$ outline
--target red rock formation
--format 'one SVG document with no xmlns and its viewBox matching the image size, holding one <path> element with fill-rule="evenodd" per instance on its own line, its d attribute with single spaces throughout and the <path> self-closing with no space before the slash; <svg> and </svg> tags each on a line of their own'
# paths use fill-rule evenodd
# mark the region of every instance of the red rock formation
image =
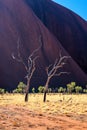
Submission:
<svg viewBox="0 0 87 130">
<path fill-rule="evenodd" d="M 18 83 L 18 82 L 23 81 L 26 74 L 26 72 L 24 68 L 21 64 L 22 63 L 18 63 L 12 59 L 12 56 L 11 56 L 14 51 L 15 55 L 17 54 L 17 41 L 19 37 L 21 41 L 21 48 L 20 50 L 22 55 L 26 63 L 28 55 L 32 53 L 31 52 L 39 46 L 39 40 L 40 34 L 42 37 L 42 42 L 43 44 L 41 50 L 38 52 L 39 58 L 36 64 L 37 65 L 37 69 L 32 81 L 31 85 L 34 86 L 42 85 L 45 83 L 46 77 L 45 70 L 45 66 L 50 65 L 48 64 L 54 63 L 55 59 L 59 57 L 59 52 L 60 48 L 62 51 L 62 55 L 69 55 L 61 45 L 60 43 L 49 31 L 42 23 L 33 12 L 25 2 L 24 0 L 13 0 L 15 1 L 9 0 L 2 0 L 4 1 L 0 1 L 0 86 L 9 90 L 15 88 Z M 75 63 L 73 59 L 70 59 L 67 64 L 63 69 L 72 73 L 69 76 L 65 75 L 62 76 L 52 80 L 51 84 L 56 85 L 63 85 L 71 81 L 75 81 L 81 84 L 86 84 L 87 78 L 87 77 L 77 64 Z"/>
<path fill-rule="evenodd" d="M 33 10 L 35 13 L 40 19 L 44 24 L 56 37 L 61 43 L 63 46 L 73 58 L 80 66 L 84 71 L 86 74 L 87 72 L 87 25 L 86 21 L 73 12 L 62 6 L 53 2 L 54 1 L 48 0 L 25 0 L 28 4 Z"/>
</svg>

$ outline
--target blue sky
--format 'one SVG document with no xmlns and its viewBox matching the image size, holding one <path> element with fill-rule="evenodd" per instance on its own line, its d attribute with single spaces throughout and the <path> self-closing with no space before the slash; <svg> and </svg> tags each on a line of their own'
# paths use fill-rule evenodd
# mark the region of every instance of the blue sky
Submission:
<svg viewBox="0 0 87 130">
<path fill-rule="evenodd" d="M 87 0 L 52 0 L 55 1 L 57 3 L 58 3 L 68 8 L 73 11 L 79 15 L 84 19 L 87 20 L 87 12 L 86 14 L 87 10 Z"/>
</svg>

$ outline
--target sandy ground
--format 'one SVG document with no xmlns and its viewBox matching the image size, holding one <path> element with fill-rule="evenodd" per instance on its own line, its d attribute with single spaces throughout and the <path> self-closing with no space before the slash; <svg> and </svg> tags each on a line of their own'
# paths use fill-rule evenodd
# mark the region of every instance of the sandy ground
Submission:
<svg viewBox="0 0 87 130">
<path fill-rule="evenodd" d="M 9 96 L 0 96 L 0 130 L 87 130 L 87 107 L 86 106 L 87 101 L 85 101 L 85 97 L 83 96 L 81 97 L 83 99 L 83 97 L 84 97 L 84 100 L 82 100 L 82 101 L 84 101 L 82 105 L 80 104 L 77 105 L 77 107 L 75 108 L 76 112 L 74 111 L 74 106 L 72 105 L 71 106 L 68 106 L 69 104 L 66 104 L 67 105 L 66 111 L 65 110 L 62 112 L 60 111 L 60 106 L 64 108 L 65 101 L 64 103 L 62 103 L 63 102 L 62 100 L 64 100 L 64 97 L 61 96 L 60 98 L 61 98 L 61 100 L 58 98 L 58 100 L 60 100 L 60 104 L 58 108 L 59 101 L 58 104 L 54 102 L 52 99 L 52 103 L 50 102 L 50 98 L 52 98 L 52 96 L 54 97 L 55 100 L 55 102 L 57 97 L 58 97 L 58 95 L 50 95 L 50 96 L 48 96 L 48 98 L 49 100 L 46 103 L 41 102 L 41 100 L 42 98 L 41 98 L 41 95 L 37 96 L 36 97 L 32 95 L 32 96 L 30 96 L 30 99 L 32 99 L 32 102 L 30 101 L 30 102 L 26 103 L 23 102 L 23 98 L 24 98 L 23 95 L 9 95 Z M 71 108 L 73 108 L 73 112 L 70 109 L 68 113 L 67 110 L 69 109 L 69 107 Z M 80 105 L 80 108 L 81 110 L 78 111 L 80 114 L 77 113 L 77 110 L 78 110 L 79 106 Z M 67 97 L 66 99 L 70 99 L 71 97 Z M 72 103 L 74 99 L 74 97 L 72 97 Z M 76 99 L 77 96 L 75 98 Z M 55 104 L 54 106 L 53 104 Z M 83 110 L 83 108 L 85 109 Z M 81 98 L 80 101 L 81 101 Z"/>
</svg>

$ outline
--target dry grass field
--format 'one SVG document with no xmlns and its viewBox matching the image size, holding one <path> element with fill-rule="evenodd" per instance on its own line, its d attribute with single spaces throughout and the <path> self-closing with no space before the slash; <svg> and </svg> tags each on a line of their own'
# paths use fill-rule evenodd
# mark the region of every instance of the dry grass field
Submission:
<svg viewBox="0 0 87 130">
<path fill-rule="evenodd" d="M 48 94 L 47 97 L 47 102 L 45 103 L 43 103 L 43 94 L 30 94 L 29 96 L 29 100 L 26 104 L 24 101 L 24 95 L 18 94 L 8 94 L 4 95 L 0 95 L 0 130 L 87 130 L 87 95 L 79 94 L 81 95 L 71 95 L 53 94 Z"/>
</svg>

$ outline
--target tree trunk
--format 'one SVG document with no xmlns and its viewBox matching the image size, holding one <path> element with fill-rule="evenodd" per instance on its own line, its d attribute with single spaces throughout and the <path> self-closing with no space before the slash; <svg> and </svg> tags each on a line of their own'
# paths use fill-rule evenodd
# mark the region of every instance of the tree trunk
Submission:
<svg viewBox="0 0 87 130">
<path fill-rule="evenodd" d="M 47 93 L 50 80 L 50 78 L 48 78 L 46 82 L 44 93 L 44 94 L 43 102 L 46 102 L 46 95 Z"/>
<path fill-rule="evenodd" d="M 28 102 L 28 96 L 30 85 L 30 79 L 27 80 L 27 85 L 25 97 L 25 102 Z"/>
<path fill-rule="evenodd" d="M 46 102 L 46 95 L 47 91 L 44 92 L 44 97 L 43 102 Z"/>
<path fill-rule="evenodd" d="M 28 102 L 28 93 L 26 93 L 25 96 L 25 102 Z"/>
</svg>

